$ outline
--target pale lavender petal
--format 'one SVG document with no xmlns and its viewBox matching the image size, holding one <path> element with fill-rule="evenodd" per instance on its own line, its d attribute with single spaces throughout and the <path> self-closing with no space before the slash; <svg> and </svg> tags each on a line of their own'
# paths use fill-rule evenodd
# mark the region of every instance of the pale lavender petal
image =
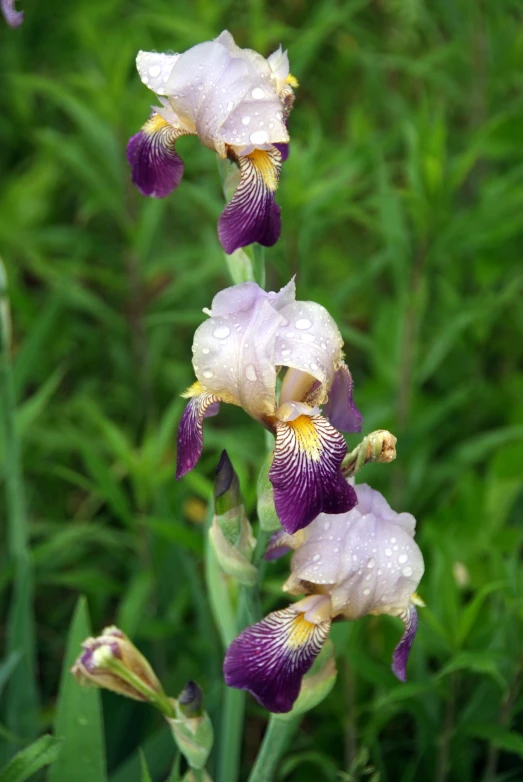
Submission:
<svg viewBox="0 0 523 782">
<path fill-rule="evenodd" d="M 353 382 L 351 374 L 345 363 L 341 362 L 339 367 L 335 374 L 333 383 L 330 390 L 328 400 L 323 409 L 323 413 L 329 420 L 332 425 L 337 429 L 344 432 L 352 433 L 361 431 L 363 419 L 353 400 Z"/>
<path fill-rule="evenodd" d="M 0 8 L 8 25 L 15 28 L 22 24 L 24 17 L 24 12 L 15 10 L 15 0 L 1 0 L 0 4 Z"/>
<path fill-rule="evenodd" d="M 314 302 L 296 301 L 280 311 L 286 321 L 278 329 L 275 345 L 275 360 L 278 365 L 291 367 L 314 376 L 322 385 L 317 403 L 321 404 L 327 396 L 334 379 L 335 372 L 341 357 L 343 341 L 336 323 L 324 307 Z"/>
<path fill-rule="evenodd" d="M 217 395 L 225 402 L 239 405 L 250 415 L 258 420 L 274 415 L 276 370 L 274 362 L 274 336 L 282 318 L 275 308 L 270 305 L 267 295 L 259 296 L 253 287 L 238 292 L 238 300 L 248 301 L 250 296 L 253 303 L 250 307 L 220 317 L 211 317 L 196 330 L 193 346 L 193 364 L 197 378 L 206 390 Z M 231 304 L 232 293 L 227 301 Z"/>
<path fill-rule="evenodd" d="M 275 713 L 284 713 L 290 711 L 299 693 L 303 675 L 309 670 L 327 638 L 330 628 L 330 619 L 317 624 L 309 622 L 291 606 L 284 610 L 273 612 L 260 622 L 244 630 L 232 643 L 227 651 L 224 664 L 224 678 L 229 686 L 249 691 L 268 710 Z"/>
<path fill-rule="evenodd" d="M 166 95 L 167 91 L 166 86 L 173 68 L 180 55 L 178 54 L 168 54 L 153 52 L 139 51 L 136 60 L 136 64 L 138 72 L 143 83 L 150 89 L 158 95 Z"/>
<path fill-rule="evenodd" d="M 245 97 L 235 105 L 234 109 L 220 127 L 219 134 L 225 143 L 238 147 L 258 147 L 266 148 L 266 145 L 289 144 L 289 135 L 284 118 L 282 102 L 273 90 L 267 87 L 267 83 L 250 80 Z M 227 96 L 232 95 L 234 100 L 237 94 L 230 85 L 227 90 Z M 261 96 L 259 100 L 252 96 Z"/>
<path fill-rule="evenodd" d="M 403 616 L 401 617 L 405 627 L 404 632 L 393 654 L 392 671 L 399 680 L 406 681 L 406 668 L 411 648 L 417 631 L 418 623 L 418 616 L 415 606 L 411 604 Z"/>
<path fill-rule="evenodd" d="M 280 210 L 275 201 L 275 197 L 281 165 L 281 155 L 274 147 L 265 151 L 257 150 L 248 155 L 239 158 L 240 172 L 240 181 L 233 197 L 221 215 L 218 226 L 219 238 L 226 253 L 230 254 L 239 248 L 257 242 L 265 246 L 272 246 L 279 238 L 281 227 Z"/>
<path fill-rule="evenodd" d="M 284 529 L 291 534 L 311 523 L 322 512 L 336 514 L 348 512 L 357 502 L 356 494 L 352 486 L 348 484 L 341 471 L 341 463 L 348 449 L 343 438 L 321 415 L 301 415 L 292 421 L 279 422 L 277 426 L 274 459 L 268 476 L 274 488 L 275 509 Z"/>
<path fill-rule="evenodd" d="M 274 533 L 269 540 L 264 556 L 265 560 L 270 561 L 278 559 L 284 556 L 291 551 L 296 548 L 296 542 L 292 536 L 288 534 L 285 530 L 281 529 Z"/>
<path fill-rule="evenodd" d="M 203 422 L 204 418 L 215 416 L 219 412 L 220 400 L 217 396 L 209 393 L 202 393 L 191 398 L 186 407 L 179 424 L 177 442 L 177 457 L 176 478 L 179 479 L 193 468 L 200 458 L 203 447 Z"/>
<path fill-rule="evenodd" d="M 387 613 L 396 614 L 404 610 L 417 588 L 424 571 L 423 558 L 420 549 L 401 523 L 401 514 L 395 514 L 378 492 L 365 485 L 356 485 L 357 505 L 349 512 L 340 516 L 321 515 L 311 523 L 303 533 L 303 541 L 291 560 L 292 573 L 297 579 L 314 583 L 332 585 L 331 596 L 334 609 L 349 619 L 356 619 L 370 613 Z M 369 498 L 369 491 L 375 496 Z"/>
<path fill-rule="evenodd" d="M 159 114 L 154 114 L 137 134 L 130 138 L 127 147 L 127 156 L 131 169 L 133 181 L 143 195 L 161 198 L 170 194 L 179 184 L 182 178 L 184 166 L 183 162 L 175 150 L 175 142 L 184 132 L 172 128 Z"/>
</svg>

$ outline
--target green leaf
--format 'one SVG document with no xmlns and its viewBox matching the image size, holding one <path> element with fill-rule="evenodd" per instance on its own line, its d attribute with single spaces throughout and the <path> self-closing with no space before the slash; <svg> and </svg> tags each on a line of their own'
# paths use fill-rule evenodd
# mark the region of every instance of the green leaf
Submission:
<svg viewBox="0 0 523 782">
<path fill-rule="evenodd" d="M 14 651 L 7 655 L 0 665 L 0 696 L 11 674 L 22 657 L 22 651 Z"/>
<path fill-rule="evenodd" d="M 523 736 L 520 734 L 490 723 L 482 724 L 476 724 L 472 723 L 465 726 L 464 730 L 470 735 L 487 740 L 496 747 L 505 751 L 517 754 L 523 758 Z"/>
<path fill-rule="evenodd" d="M 66 654 L 63 667 L 55 723 L 55 734 L 64 740 L 59 760 L 53 765 L 48 782 L 63 782 L 68 779 L 77 782 L 103 782 L 107 779 L 100 691 L 95 688 L 84 687 L 79 685 L 70 673 L 70 669 L 81 650 L 81 644 L 91 633 L 86 599 L 82 596 L 78 601 L 69 632 Z"/>
<path fill-rule="evenodd" d="M 23 782 L 28 779 L 39 770 L 47 765 L 54 763 L 59 755 L 61 742 L 60 740 L 50 735 L 44 735 L 29 746 L 19 752 L 0 773 L 1 782 Z"/>
<path fill-rule="evenodd" d="M 476 673 L 490 676 L 499 685 L 504 693 L 507 689 L 507 684 L 501 673 L 492 653 L 486 652 L 481 652 L 463 651 L 455 656 L 452 660 L 439 671 L 436 678 L 441 678 L 455 671 L 462 670 L 467 670 Z"/>
<path fill-rule="evenodd" d="M 141 782 L 152 782 L 152 780 L 148 768 L 146 758 L 141 748 L 140 753 L 141 775 Z"/>
</svg>

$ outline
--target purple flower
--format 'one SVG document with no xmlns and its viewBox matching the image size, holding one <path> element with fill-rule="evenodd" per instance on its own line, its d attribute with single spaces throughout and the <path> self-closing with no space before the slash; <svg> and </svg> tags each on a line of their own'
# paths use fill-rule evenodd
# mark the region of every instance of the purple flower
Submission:
<svg viewBox="0 0 523 782">
<path fill-rule="evenodd" d="M 299 693 L 303 675 L 309 670 L 327 637 L 333 619 L 354 620 L 369 614 L 388 614 L 402 618 L 405 630 L 393 654 L 392 670 L 401 681 L 406 680 L 406 665 L 417 627 L 416 604 L 423 604 L 415 593 L 424 571 L 423 555 L 414 540 L 415 520 L 411 514 L 394 512 L 380 493 L 363 484 L 355 487 L 358 501 L 357 506 L 340 517 L 322 513 L 306 528 L 293 535 L 278 531 L 269 545 L 269 559 L 292 548 L 291 574 L 283 588 L 291 594 L 308 596 L 284 610 L 273 612 L 260 622 L 244 630 L 227 650 L 224 667 L 227 685 L 250 691 L 262 705 L 274 712 L 289 712 Z"/>
<path fill-rule="evenodd" d="M 289 73 L 288 55 L 280 48 L 267 59 L 252 50 L 238 48 L 229 32 L 225 31 L 217 38 L 197 45 L 182 54 L 166 54 L 140 51 L 137 57 L 137 68 L 143 83 L 158 95 L 161 106 L 153 108 L 153 114 L 140 131 L 130 139 L 127 150 L 133 181 L 145 196 L 166 197 L 180 184 L 184 164 L 174 149 L 176 141 L 181 135 L 197 135 L 202 143 L 223 158 L 228 158 L 239 166 L 240 177 L 234 196 L 220 217 L 218 228 L 219 238 L 227 254 L 256 241 L 269 247 L 276 242 L 280 233 L 280 210 L 275 200 L 282 160 L 286 159 L 289 140 L 287 122 L 294 98 L 292 87 L 298 84 Z"/>
<path fill-rule="evenodd" d="M 0 8 L 5 19 L 8 25 L 15 28 L 22 24 L 24 17 L 24 13 L 20 11 L 18 13 L 15 9 L 15 0 L 0 0 Z"/>
<path fill-rule="evenodd" d="M 341 464 L 347 450 L 344 438 L 335 427 L 352 432 L 361 429 L 361 417 L 352 399 L 352 380 L 348 369 L 342 360 L 342 338 L 334 321 L 323 307 L 313 302 L 296 301 L 294 279 L 278 293 L 266 293 L 257 284 L 249 282 L 227 288 L 216 295 L 207 314 L 211 317 L 196 330 L 193 346 L 193 365 L 198 381 L 184 395 L 190 399 L 180 423 L 178 435 L 177 478 L 181 477 L 195 466 L 203 450 L 203 418 L 217 414 L 219 402 L 238 405 L 275 435 L 274 457 L 269 475 L 274 491 L 275 508 L 281 523 L 288 532 L 293 533 L 307 525 L 321 512 L 344 513 L 354 506 L 357 496 L 342 474 Z M 284 376 L 277 399 L 276 381 L 279 374 Z M 321 414 L 320 406 L 329 417 Z"/>
</svg>

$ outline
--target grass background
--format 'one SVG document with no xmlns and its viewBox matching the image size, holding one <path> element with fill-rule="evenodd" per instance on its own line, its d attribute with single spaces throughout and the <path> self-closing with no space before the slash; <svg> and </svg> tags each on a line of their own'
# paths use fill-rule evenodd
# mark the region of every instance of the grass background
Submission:
<svg viewBox="0 0 523 782">
<path fill-rule="evenodd" d="M 198 468 L 179 483 L 174 482 L 175 434 L 183 403 L 178 394 L 192 381 L 190 344 L 203 308 L 228 281 L 215 229 L 223 203 L 213 154 L 189 137 L 177 144 L 186 166 L 183 184 L 167 201 L 144 200 L 132 187 L 125 158 L 126 140 L 146 119 L 153 98 L 138 80 L 133 64 L 137 49 L 182 51 L 229 28 L 239 43 L 269 54 L 280 42 L 289 49 L 292 71 L 301 82 L 290 124 L 292 148 L 281 179 L 282 239 L 267 255 L 269 288 L 278 288 L 296 273 L 299 297 L 324 303 L 341 326 L 366 432 L 387 427 L 399 436 L 397 462 L 367 468 L 362 477 L 384 492 L 394 508 L 414 512 L 427 570 L 419 591 L 426 600 L 405 686 L 394 681 L 388 663 L 400 630 L 397 621 L 381 616 L 334 627 L 339 676 L 335 691 L 306 721 L 279 771 L 279 780 L 497 781 L 523 779 L 523 613 L 521 555 L 523 539 L 523 307 L 523 10 L 520 0 L 282 0 L 275 2 L 136 0 L 24 0 L 25 24 L 16 31 L 0 25 L 0 253 L 7 268 L 12 315 L 14 372 L 29 524 L 30 560 L 22 572 L 2 523 L 0 602 L 3 627 L 16 592 L 14 574 L 34 573 L 38 696 L 27 681 L 32 645 L 4 691 L 3 745 L 21 743 L 52 725 L 67 630 L 78 594 L 86 594 L 94 629 L 117 621 L 147 654 L 172 695 L 193 677 L 203 685 L 217 730 L 220 726 L 222 652 L 206 599 L 202 568 L 203 526 L 214 467 L 224 446 L 239 473 L 248 509 L 254 511 L 256 474 L 264 452 L 263 431 L 237 410 L 227 409 L 206 425 L 206 449 Z M 174 748 L 159 716 L 136 704 L 103 694 L 110 782 L 139 779 L 137 747 L 144 747 L 153 780 L 165 780 Z M 267 716 L 250 699 L 242 771 L 251 767 Z M 281 607 L 282 564 L 266 571 L 264 607 Z"/>
</svg>

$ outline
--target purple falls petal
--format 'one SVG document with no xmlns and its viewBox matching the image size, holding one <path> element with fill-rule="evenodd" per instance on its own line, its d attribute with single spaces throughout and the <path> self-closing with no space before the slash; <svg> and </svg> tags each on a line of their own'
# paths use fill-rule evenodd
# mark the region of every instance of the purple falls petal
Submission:
<svg viewBox="0 0 523 782">
<path fill-rule="evenodd" d="M 417 631 L 418 623 L 418 617 L 416 609 L 411 603 L 402 618 L 405 627 L 404 632 L 400 640 L 393 653 L 392 670 L 396 677 L 400 680 L 406 682 L 406 668 L 411 648 Z"/>
<path fill-rule="evenodd" d="M 337 429 L 344 432 L 351 433 L 360 432 L 362 427 L 363 418 L 355 404 L 353 398 L 353 382 L 351 374 L 345 363 L 341 362 L 340 366 L 336 372 L 327 403 L 323 407 L 323 413 L 329 420 L 332 425 Z"/>
<path fill-rule="evenodd" d="M 287 143 L 275 143 L 274 145 L 281 155 L 281 162 L 283 163 L 288 159 L 289 155 L 289 144 Z"/>
<path fill-rule="evenodd" d="M 0 0 L 0 8 L 5 19 L 8 25 L 15 28 L 22 24 L 24 17 L 24 13 L 20 11 L 15 11 L 15 0 Z"/>
<path fill-rule="evenodd" d="M 301 415 L 291 422 L 278 422 L 273 463 L 269 472 L 269 477 L 274 489 L 275 508 L 284 529 L 291 534 L 311 523 L 322 512 L 334 514 L 347 512 L 357 504 L 357 495 L 342 474 L 341 463 L 347 451 L 347 447 L 342 435 L 321 415 Z"/>
<path fill-rule="evenodd" d="M 291 606 L 286 609 L 274 612 L 256 624 L 245 629 L 232 643 L 227 651 L 224 663 L 224 677 L 228 686 L 249 691 L 262 706 L 275 713 L 284 713 L 290 711 L 299 693 L 303 675 L 309 670 L 327 638 L 331 624 L 330 619 L 315 625 L 307 620 Z"/>
<path fill-rule="evenodd" d="M 264 556 L 265 561 L 272 561 L 280 558 L 284 556 L 292 550 L 296 548 L 296 544 L 292 536 L 282 529 L 274 533 L 269 540 Z"/>
<path fill-rule="evenodd" d="M 175 141 L 185 133 L 174 128 L 157 114 L 153 114 L 138 133 L 131 137 L 127 146 L 127 157 L 131 168 L 132 180 L 143 195 L 161 198 L 168 196 L 180 183 L 183 175 L 184 163 L 175 150 Z"/>
<path fill-rule="evenodd" d="M 219 219 L 218 230 L 219 239 L 226 253 L 230 254 L 239 248 L 257 242 L 265 246 L 273 246 L 280 236 L 281 226 L 280 209 L 274 199 L 281 167 L 281 153 L 272 146 L 269 150 L 255 150 L 251 153 L 238 159 L 240 170 L 240 181 L 232 199 L 226 207 Z"/>
<path fill-rule="evenodd" d="M 180 421 L 177 440 L 177 457 L 176 478 L 180 479 L 196 465 L 201 455 L 203 447 L 203 419 L 217 415 L 219 411 L 220 400 L 216 395 L 205 392 L 191 398 L 187 405 Z"/>
</svg>

